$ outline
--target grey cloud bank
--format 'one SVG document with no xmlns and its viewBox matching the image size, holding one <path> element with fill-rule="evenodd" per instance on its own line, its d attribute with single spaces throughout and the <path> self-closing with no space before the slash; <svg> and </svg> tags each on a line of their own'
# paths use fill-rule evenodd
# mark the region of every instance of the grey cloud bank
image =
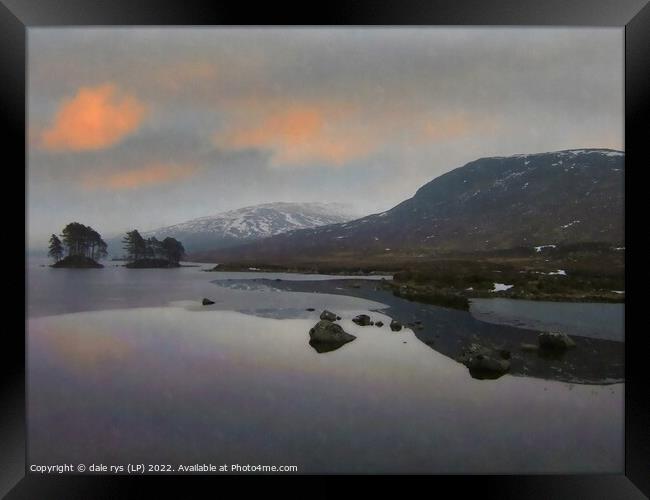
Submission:
<svg viewBox="0 0 650 500">
<path fill-rule="evenodd" d="M 540 29 L 393 28 L 385 29 L 157 29 L 153 28 L 103 29 L 30 28 L 28 35 L 29 162 L 28 167 L 28 234 L 30 246 L 42 246 L 49 235 L 71 220 L 79 220 L 108 235 L 136 227 L 144 230 L 247 205 L 277 201 L 351 202 L 362 213 L 380 212 L 411 196 L 420 185 L 443 173 L 478 157 L 588 147 L 623 148 L 623 29 L 550 28 Z M 143 119 L 131 127 L 102 122 L 119 140 L 102 147 L 54 151 L 42 146 L 42 132 L 56 125 L 70 135 L 84 133 L 57 116 L 68 99 L 100 121 L 116 119 L 95 91 L 108 83 L 147 109 Z M 89 99 L 81 99 L 80 89 L 88 89 Z"/>
</svg>

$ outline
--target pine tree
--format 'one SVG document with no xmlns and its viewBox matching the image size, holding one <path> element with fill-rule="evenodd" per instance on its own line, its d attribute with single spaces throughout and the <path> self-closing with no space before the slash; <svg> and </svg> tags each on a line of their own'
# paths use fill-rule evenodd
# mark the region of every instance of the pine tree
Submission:
<svg viewBox="0 0 650 500">
<path fill-rule="evenodd" d="M 101 237 L 101 235 L 90 226 L 86 226 L 77 222 L 72 222 L 65 226 L 61 235 L 69 256 L 83 256 L 95 259 L 107 256 L 107 245 Z"/>
<path fill-rule="evenodd" d="M 126 232 L 126 236 L 122 239 L 123 247 L 127 254 L 127 259 L 130 261 L 135 261 L 147 257 L 147 243 L 137 230 Z"/>
<path fill-rule="evenodd" d="M 162 241 L 162 247 L 165 254 L 166 259 L 171 263 L 178 264 L 185 253 L 185 250 L 181 242 L 174 238 L 168 237 Z"/>
<path fill-rule="evenodd" d="M 61 240 L 54 234 L 52 234 L 49 243 L 49 249 L 48 256 L 54 259 L 55 263 L 62 259 L 64 253 L 64 249 Z"/>
</svg>

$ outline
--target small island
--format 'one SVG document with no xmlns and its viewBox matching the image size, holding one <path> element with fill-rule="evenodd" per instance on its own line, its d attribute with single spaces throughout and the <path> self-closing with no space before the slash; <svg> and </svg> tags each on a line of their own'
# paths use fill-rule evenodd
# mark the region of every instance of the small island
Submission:
<svg viewBox="0 0 650 500">
<path fill-rule="evenodd" d="M 71 222 L 65 226 L 60 235 L 61 239 L 53 233 L 50 238 L 48 256 L 52 258 L 54 262 L 49 266 L 55 268 L 77 268 L 84 269 L 105 267 L 97 261 L 108 256 L 107 245 L 98 232 L 91 227 L 77 222 Z M 122 241 L 125 252 L 126 267 L 139 269 L 146 268 L 181 268 L 180 261 L 185 254 L 185 250 L 181 242 L 168 236 L 161 241 L 154 237 L 145 238 L 136 230 L 128 231 Z"/>
<path fill-rule="evenodd" d="M 61 234 L 62 240 L 54 234 L 52 234 L 49 241 L 49 247 L 48 256 L 52 258 L 55 262 L 49 267 L 58 268 L 103 268 L 104 266 L 96 261 L 107 256 L 107 245 L 101 237 L 101 235 L 91 227 L 77 222 L 71 222 L 64 227 Z"/>
<path fill-rule="evenodd" d="M 180 267 L 180 261 L 185 253 L 182 243 L 174 238 L 166 237 L 161 241 L 154 237 L 144 238 L 137 230 L 133 230 L 126 233 L 122 241 L 126 252 L 127 268 L 135 268 L 139 269 L 150 268 L 176 268 Z"/>
</svg>

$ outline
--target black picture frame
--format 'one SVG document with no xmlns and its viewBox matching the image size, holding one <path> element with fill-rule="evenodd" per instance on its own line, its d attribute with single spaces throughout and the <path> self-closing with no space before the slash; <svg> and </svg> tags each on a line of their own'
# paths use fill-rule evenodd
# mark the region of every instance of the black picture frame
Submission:
<svg viewBox="0 0 650 500">
<path fill-rule="evenodd" d="M 11 173 L 13 182 L 7 180 L 6 191 L 15 190 L 21 181 L 27 186 L 22 164 L 26 166 L 26 80 L 25 73 L 27 28 L 39 26 L 132 25 L 418 25 L 625 26 L 626 255 L 625 473 L 620 475 L 542 476 L 408 476 L 406 480 L 435 494 L 433 488 L 448 487 L 463 496 L 474 493 L 484 498 L 603 499 L 643 498 L 650 495 L 650 395 L 646 381 L 649 347 L 646 330 L 632 325 L 642 325 L 645 278 L 650 277 L 641 260 L 649 241 L 643 228 L 644 203 L 642 175 L 649 133 L 650 51 L 650 6 L 646 0 L 530 0 L 380 1 L 376 0 L 294 5 L 233 3 L 186 0 L 182 2 L 159 0 L 0 0 L 0 106 L 6 127 L 4 149 L 13 153 L 11 162 L 5 155 L 5 174 Z M 81 498 L 125 498 L 149 496 L 154 486 L 161 486 L 165 492 L 188 498 L 186 488 L 201 485 L 219 494 L 225 485 L 237 487 L 242 494 L 248 486 L 268 488 L 269 483 L 295 488 L 296 493 L 340 495 L 351 476 L 273 476 L 144 476 L 140 477 L 78 476 L 41 476 L 26 472 L 25 359 L 24 318 L 17 307 L 6 309 L 17 318 L 16 327 L 5 329 L 2 341 L 2 404 L 0 414 L 0 493 L 10 499 Z M 372 486 L 387 494 L 404 492 L 403 478 L 392 476 L 373 476 Z M 16 283 L 24 282 L 19 257 L 5 256 L 16 269 Z M 16 213 L 16 202 L 5 198 L 7 215 Z"/>
</svg>

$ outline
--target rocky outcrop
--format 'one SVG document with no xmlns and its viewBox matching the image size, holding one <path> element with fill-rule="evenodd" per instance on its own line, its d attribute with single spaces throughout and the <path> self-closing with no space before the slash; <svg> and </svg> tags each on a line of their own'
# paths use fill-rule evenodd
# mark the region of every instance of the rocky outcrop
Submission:
<svg viewBox="0 0 650 500">
<path fill-rule="evenodd" d="M 344 331 L 340 325 L 328 320 L 320 320 L 315 326 L 311 328 L 309 332 L 310 338 L 310 345 L 319 353 L 332 351 L 337 349 L 349 342 L 353 341 L 357 337 Z"/>
</svg>

